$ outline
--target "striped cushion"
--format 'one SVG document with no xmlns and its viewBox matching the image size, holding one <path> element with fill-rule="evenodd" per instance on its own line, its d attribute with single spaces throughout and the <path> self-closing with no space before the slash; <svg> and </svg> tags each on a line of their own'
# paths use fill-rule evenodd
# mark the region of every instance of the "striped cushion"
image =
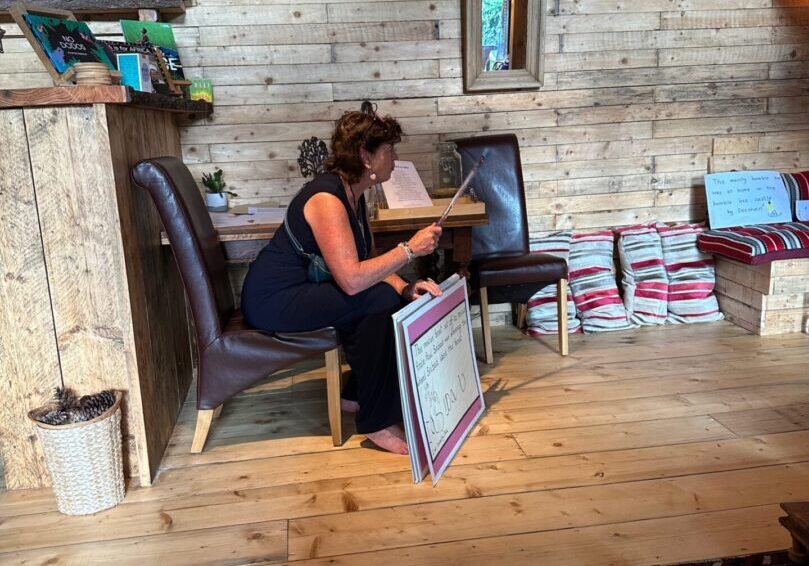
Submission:
<svg viewBox="0 0 809 566">
<path fill-rule="evenodd" d="M 571 240 L 571 248 L 569 260 L 569 271 L 570 285 L 576 307 L 582 322 L 582 327 L 585 332 L 593 332 L 628 329 L 636 326 L 628 321 L 625 309 L 616 285 L 613 257 L 614 237 L 610 230 L 590 233 L 574 233 Z"/>
<path fill-rule="evenodd" d="M 715 280 L 715 272 L 713 256 L 701 253 L 697 247 L 697 236 L 705 231 L 704 224 L 686 224 L 671 226 L 657 224 L 657 230 L 661 238 L 664 262 L 669 282 L 668 311 L 668 323 L 691 323 L 721 320 L 723 317 L 714 294 Z"/>
<path fill-rule="evenodd" d="M 792 217 L 797 222 L 796 201 L 801 200 L 809 200 L 809 171 L 795 173 L 783 173 L 781 176 L 789 193 L 790 200 L 792 204 Z"/>
<path fill-rule="evenodd" d="M 790 223 L 734 227 L 707 231 L 699 235 L 698 240 L 699 249 L 704 252 L 722 255 L 747 264 L 756 265 L 776 260 L 809 257 L 809 223 L 794 222 Z"/>
<path fill-rule="evenodd" d="M 619 236 L 618 245 L 619 256 L 622 270 L 623 302 L 630 320 L 640 325 L 652 325 L 665 323 L 667 317 L 668 281 L 663 259 L 663 253 L 660 237 L 653 224 L 643 224 L 615 229 Z"/>
<path fill-rule="evenodd" d="M 558 324 L 556 290 L 555 284 L 544 287 L 530 298 L 527 304 L 527 334 L 536 336 L 558 333 Z M 559 232 L 531 242 L 531 252 L 545 253 L 568 260 L 572 233 L 568 232 Z M 580 330 L 581 325 L 576 315 L 576 306 L 568 286 L 568 301 L 567 306 L 568 332 L 576 332 Z"/>
</svg>

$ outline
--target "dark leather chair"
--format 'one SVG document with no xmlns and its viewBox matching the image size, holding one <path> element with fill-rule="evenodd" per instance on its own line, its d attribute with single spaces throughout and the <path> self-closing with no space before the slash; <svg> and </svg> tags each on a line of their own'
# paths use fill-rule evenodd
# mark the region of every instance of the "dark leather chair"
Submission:
<svg viewBox="0 0 809 566">
<path fill-rule="evenodd" d="M 461 156 L 464 173 L 469 172 L 486 148 L 490 152 L 471 184 L 479 199 L 485 202 L 488 225 L 472 227 L 472 260 L 470 264 L 471 288 L 479 291 L 484 352 L 487 365 L 494 362 L 488 308 L 489 303 L 518 303 L 516 323 L 519 328 L 524 324 L 527 300 L 545 285 L 555 284 L 557 288 L 557 308 L 559 320 L 559 349 L 562 356 L 568 355 L 567 309 L 567 287 L 568 269 L 566 261 L 550 254 L 530 254 L 526 206 L 518 141 L 514 133 L 458 139 L 454 140 Z"/>
<path fill-rule="evenodd" d="M 198 188 L 189 170 L 178 158 L 162 157 L 140 161 L 131 171 L 132 182 L 149 191 L 164 225 L 184 284 L 193 320 L 198 355 L 197 396 L 197 422 L 191 452 L 197 453 L 202 451 L 213 418 L 218 415 L 224 402 L 268 375 L 316 354 L 326 353 L 328 410 L 334 445 L 342 444 L 340 404 L 340 361 L 337 331 L 330 327 L 308 332 L 286 333 L 268 333 L 248 328 L 235 305 L 224 254 Z"/>
</svg>

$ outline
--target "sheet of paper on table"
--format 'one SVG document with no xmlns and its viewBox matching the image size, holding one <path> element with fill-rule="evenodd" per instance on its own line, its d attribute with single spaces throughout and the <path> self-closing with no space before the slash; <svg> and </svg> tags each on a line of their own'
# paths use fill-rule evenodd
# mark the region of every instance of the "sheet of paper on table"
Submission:
<svg viewBox="0 0 809 566">
<path fill-rule="evenodd" d="M 216 229 L 224 229 L 255 225 L 280 225 L 283 221 L 285 216 L 286 208 L 257 208 L 252 212 L 246 210 L 243 212 L 234 212 L 210 213 L 213 224 Z"/>
<path fill-rule="evenodd" d="M 274 207 L 248 206 L 248 214 L 260 216 L 263 222 L 274 223 L 280 223 L 284 220 L 287 208 L 283 207 Z"/>
<path fill-rule="evenodd" d="M 432 201 L 419 175 L 413 162 L 397 160 L 391 178 L 382 184 L 383 189 L 388 208 L 392 209 L 401 208 L 412 208 L 432 206 Z"/>
</svg>

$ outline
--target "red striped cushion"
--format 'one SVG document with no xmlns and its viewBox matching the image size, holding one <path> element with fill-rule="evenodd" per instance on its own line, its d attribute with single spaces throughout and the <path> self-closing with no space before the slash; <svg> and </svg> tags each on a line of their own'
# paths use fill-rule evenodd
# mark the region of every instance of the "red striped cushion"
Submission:
<svg viewBox="0 0 809 566">
<path fill-rule="evenodd" d="M 788 191 L 792 207 L 792 217 L 797 222 L 796 201 L 801 200 L 809 200 L 809 171 L 794 173 L 782 173 L 781 176 Z"/>
<path fill-rule="evenodd" d="M 704 224 L 685 224 L 673 226 L 658 224 L 656 229 L 660 235 L 664 260 L 669 283 L 668 308 L 667 321 L 673 323 L 692 323 L 719 320 L 723 318 L 714 294 L 715 280 L 714 260 L 711 255 L 700 253 L 696 243 L 698 235 L 705 231 Z"/>
<path fill-rule="evenodd" d="M 734 227 L 707 231 L 699 235 L 698 240 L 699 249 L 703 252 L 722 255 L 747 264 L 756 265 L 777 260 L 809 257 L 809 223 L 800 222 L 791 223 Z"/>
<path fill-rule="evenodd" d="M 544 287 L 530 298 L 527 304 L 526 333 L 534 336 L 538 336 L 558 333 L 557 297 L 555 284 Z M 544 253 L 568 260 L 570 249 L 571 231 L 555 233 L 531 242 L 531 252 Z M 567 319 L 569 333 L 580 331 L 581 323 L 576 316 L 576 308 L 569 286 L 568 288 Z"/>
<path fill-rule="evenodd" d="M 663 324 L 667 319 L 668 279 L 665 271 L 660 236 L 652 224 L 644 224 L 615 229 L 619 236 L 618 247 L 622 270 L 623 302 L 631 321 L 641 325 Z"/>
<path fill-rule="evenodd" d="M 593 332 L 628 329 L 636 326 L 628 321 L 627 314 L 616 285 L 613 257 L 614 237 L 610 230 L 590 233 L 576 233 L 572 235 L 569 262 L 569 277 L 572 294 L 582 322 L 582 327 L 585 332 Z"/>
</svg>

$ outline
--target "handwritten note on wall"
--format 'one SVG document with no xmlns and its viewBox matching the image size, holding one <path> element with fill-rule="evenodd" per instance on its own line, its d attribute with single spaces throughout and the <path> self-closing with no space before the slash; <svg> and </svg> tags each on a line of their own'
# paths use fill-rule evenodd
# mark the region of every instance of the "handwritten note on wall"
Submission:
<svg viewBox="0 0 809 566">
<path fill-rule="evenodd" d="M 714 229 L 737 226 L 788 222 L 792 220 L 788 192 L 780 175 L 774 171 L 740 171 L 704 175 L 710 227 Z"/>
</svg>

